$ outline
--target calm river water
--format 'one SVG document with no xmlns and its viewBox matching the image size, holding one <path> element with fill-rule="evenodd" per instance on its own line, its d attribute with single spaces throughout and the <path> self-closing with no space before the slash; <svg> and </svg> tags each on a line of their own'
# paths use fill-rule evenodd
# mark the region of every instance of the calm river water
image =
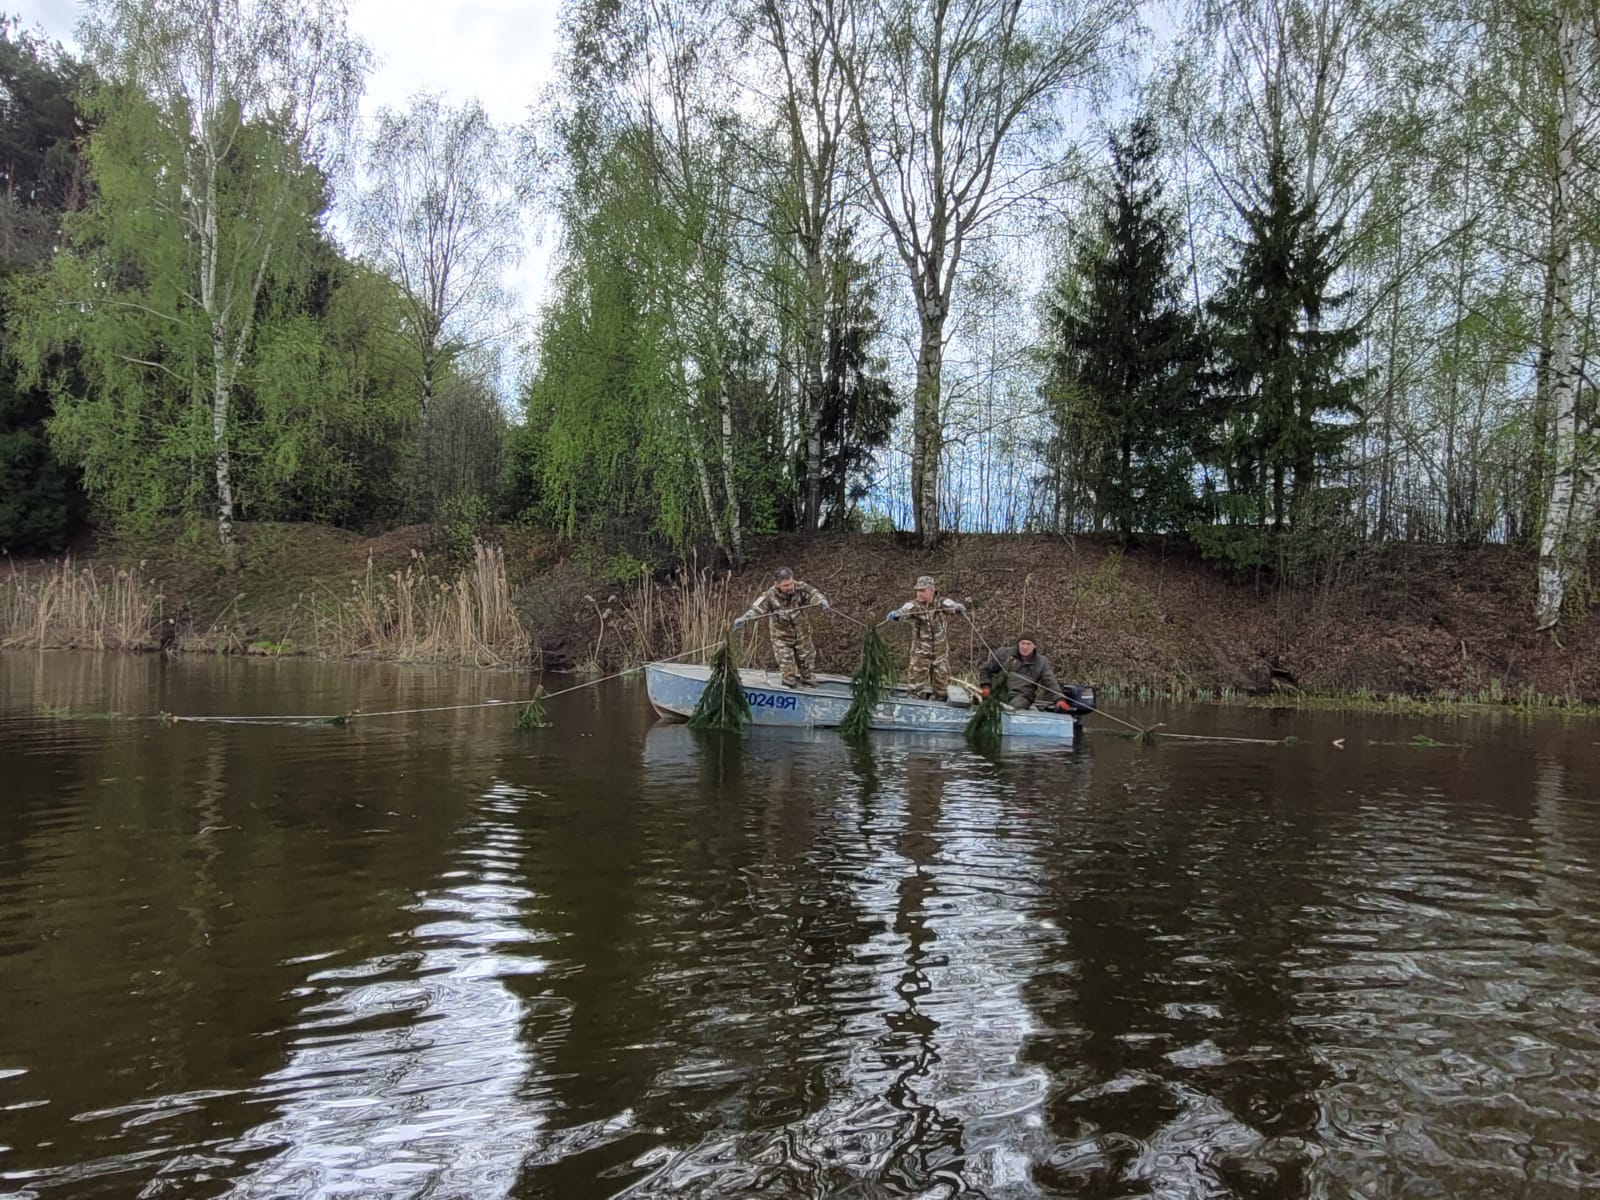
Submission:
<svg viewBox="0 0 1600 1200">
<path fill-rule="evenodd" d="M 504 708 L 376 720 L 339 728 L 62 720 L 39 715 L 41 703 L 132 714 L 373 710 L 526 693 L 519 678 L 296 662 L 4 654 L 0 675 L 0 1197 L 1251 1197 L 1576 1197 L 1600 1191 L 1600 724 L 1499 718 L 1441 721 L 1199 708 L 1133 714 L 1193 730 L 1304 741 L 1290 745 L 1126 741 L 1095 725 L 1078 748 L 977 757 L 957 742 L 881 737 L 859 750 L 826 733 L 706 741 L 654 721 L 640 686 L 610 685 L 551 703 L 552 729 L 520 734 Z M 1414 748 L 1416 733 L 1454 745 Z"/>
</svg>

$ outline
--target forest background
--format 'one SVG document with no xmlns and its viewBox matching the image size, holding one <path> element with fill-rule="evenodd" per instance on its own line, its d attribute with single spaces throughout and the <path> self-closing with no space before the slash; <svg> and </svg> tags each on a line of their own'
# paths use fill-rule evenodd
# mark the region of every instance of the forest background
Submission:
<svg viewBox="0 0 1600 1200">
<path fill-rule="evenodd" d="M 1366 579 L 1410 548 L 1449 547 L 1513 590 L 1495 618 L 1523 634 L 1588 620 L 1599 493 L 1595 361 L 1600 308 L 1600 11 L 1578 0 L 1202 0 L 1154 5 L 1124 0 L 569 0 L 555 77 L 515 128 L 426 92 L 362 125 L 354 119 L 371 58 L 334 0 L 96 0 L 85 5 L 74 54 L 11 21 L 0 39 L 0 307 L 0 543 L 12 556 L 56 554 L 88 535 L 126 556 L 177 545 L 222 580 L 248 567 L 251 529 L 310 523 L 370 535 L 422 525 L 428 546 L 460 565 L 511 526 L 544 533 L 619 582 L 690 560 L 744 566 L 781 534 L 792 558 L 815 531 L 908 535 L 926 558 L 968 533 L 1021 534 L 1199 561 L 1229 586 L 1322 593 Z M 531 220 L 555 230 L 540 311 L 524 321 L 507 286 Z"/>
</svg>

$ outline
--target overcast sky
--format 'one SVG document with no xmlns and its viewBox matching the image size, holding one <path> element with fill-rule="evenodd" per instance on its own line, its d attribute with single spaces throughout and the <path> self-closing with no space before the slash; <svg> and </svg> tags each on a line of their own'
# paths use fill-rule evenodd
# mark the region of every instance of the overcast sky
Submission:
<svg viewBox="0 0 1600 1200">
<path fill-rule="evenodd" d="M 476 95 L 494 119 L 501 124 L 520 124 L 552 74 L 556 43 L 558 0 L 348 0 L 351 29 L 371 47 L 377 60 L 361 106 L 366 117 L 382 106 L 401 107 L 414 91 L 434 91 L 457 103 Z M 18 13 L 26 27 L 41 26 L 50 37 L 72 45 L 81 5 L 75 0 L 12 0 L 0 7 Z M 512 282 L 530 312 L 542 294 L 551 245 L 534 246 L 530 227 L 528 253 Z"/>
</svg>

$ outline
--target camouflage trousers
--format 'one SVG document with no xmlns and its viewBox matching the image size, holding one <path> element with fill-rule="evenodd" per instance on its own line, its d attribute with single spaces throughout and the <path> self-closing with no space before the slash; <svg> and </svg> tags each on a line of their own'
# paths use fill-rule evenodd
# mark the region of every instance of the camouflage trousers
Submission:
<svg viewBox="0 0 1600 1200">
<path fill-rule="evenodd" d="M 912 694 L 930 694 L 934 698 L 944 701 L 947 697 L 950 674 L 948 649 L 935 651 L 919 646 L 913 646 L 906 683 Z"/>
<path fill-rule="evenodd" d="M 816 651 L 809 630 L 797 624 L 787 630 L 774 621 L 771 633 L 772 648 L 785 686 L 794 686 L 797 682 L 813 680 L 816 660 Z"/>
</svg>

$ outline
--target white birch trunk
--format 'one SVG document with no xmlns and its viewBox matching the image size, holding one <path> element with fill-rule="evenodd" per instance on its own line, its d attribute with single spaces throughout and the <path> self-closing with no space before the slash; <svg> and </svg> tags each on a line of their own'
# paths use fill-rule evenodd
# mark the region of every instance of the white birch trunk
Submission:
<svg viewBox="0 0 1600 1200">
<path fill-rule="evenodd" d="M 731 558 L 731 553 L 719 517 L 709 470 L 696 431 L 696 415 L 691 399 L 681 406 L 681 413 L 684 424 L 685 443 L 693 466 L 708 526 L 717 545 L 724 555 Z M 680 375 L 678 382 L 681 394 L 688 398 L 691 394 L 687 379 Z"/>
<path fill-rule="evenodd" d="M 201 220 L 200 300 L 209 322 L 212 359 L 211 430 L 219 541 L 225 560 L 232 564 L 235 547 L 233 526 L 234 506 L 228 437 L 231 393 L 225 320 L 218 297 L 218 262 L 219 246 L 217 176 L 218 162 L 214 146 L 206 139 L 199 150 L 205 176 L 202 190 L 204 209 Z"/>
<path fill-rule="evenodd" d="M 715 541 L 726 556 L 729 552 L 717 514 L 709 473 L 703 455 L 698 446 L 694 445 L 691 432 L 690 454 L 694 466 L 708 523 Z"/>
<path fill-rule="evenodd" d="M 733 429 L 730 403 L 725 375 L 719 381 L 717 392 L 719 409 L 721 462 L 725 497 L 725 525 L 728 536 L 728 547 L 733 564 L 737 566 L 743 562 L 741 528 L 734 466 Z"/>
<path fill-rule="evenodd" d="M 1580 437 L 1577 403 L 1577 381 L 1573 356 L 1572 259 L 1575 111 L 1577 103 L 1578 29 L 1569 2 L 1557 0 L 1560 107 L 1555 185 L 1556 201 L 1552 227 L 1552 261 L 1550 373 L 1550 428 L 1552 472 L 1540 544 L 1535 622 L 1540 630 L 1550 629 L 1559 621 L 1567 587 L 1587 540 L 1588 519 L 1582 462 L 1587 438 Z"/>
<path fill-rule="evenodd" d="M 924 546 L 933 546 L 940 538 L 940 471 L 942 450 L 941 379 L 943 340 L 943 312 L 932 303 L 925 304 L 921 323 L 914 398 L 912 480 L 915 530 Z"/>
<path fill-rule="evenodd" d="M 823 362 L 827 337 L 826 326 L 826 278 L 821 249 L 814 237 L 808 240 L 806 248 L 807 295 L 809 309 L 804 337 L 805 379 L 803 386 L 806 458 L 806 486 L 803 521 L 806 531 L 819 529 L 822 488 L 822 423 L 825 394 Z"/>
</svg>

